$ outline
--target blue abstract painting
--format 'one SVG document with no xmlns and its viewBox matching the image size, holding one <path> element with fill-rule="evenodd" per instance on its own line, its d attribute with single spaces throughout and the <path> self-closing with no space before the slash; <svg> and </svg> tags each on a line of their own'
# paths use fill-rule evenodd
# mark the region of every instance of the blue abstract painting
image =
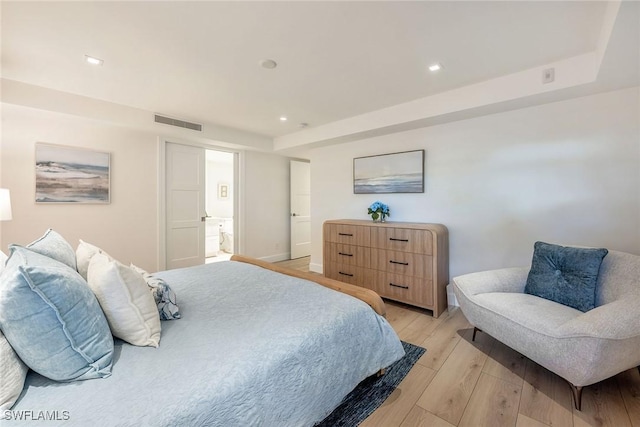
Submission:
<svg viewBox="0 0 640 427">
<path fill-rule="evenodd" d="M 36 203 L 110 203 L 110 154 L 91 150 L 43 143 L 36 143 L 36 192 Z"/>
<path fill-rule="evenodd" d="M 385 193 L 424 193 L 424 150 L 412 151 L 365 157 L 355 158 L 353 167 L 354 183 L 354 194 Z"/>
</svg>

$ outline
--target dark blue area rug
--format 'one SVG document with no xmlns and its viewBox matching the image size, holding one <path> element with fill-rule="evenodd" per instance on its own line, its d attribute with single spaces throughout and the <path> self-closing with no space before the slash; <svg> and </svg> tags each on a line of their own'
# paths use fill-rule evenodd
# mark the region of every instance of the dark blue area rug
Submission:
<svg viewBox="0 0 640 427">
<path fill-rule="evenodd" d="M 379 377 L 375 375 L 364 380 L 349 394 L 345 397 L 340 405 L 328 416 L 315 427 L 354 427 L 358 425 L 379 408 L 405 377 L 419 358 L 427 351 L 423 348 L 403 341 L 402 344 L 406 353 L 404 357 L 388 367 L 385 374 Z"/>
</svg>

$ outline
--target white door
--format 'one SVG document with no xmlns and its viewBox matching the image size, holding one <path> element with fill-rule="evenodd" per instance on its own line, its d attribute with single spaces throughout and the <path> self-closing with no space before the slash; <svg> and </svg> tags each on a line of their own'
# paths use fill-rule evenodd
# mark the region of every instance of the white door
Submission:
<svg viewBox="0 0 640 427">
<path fill-rule="evenodd" d="M 203 264 L 205 259 L 205 157 L 205 152 L 204 148 L 167 143 L 166 150 L 166 268 L 171 269 Z"/>
<path fill-rule="evenodd" d="M 293 259 L 309 256 L 311 252 L 311 246 L 310 237 L 311 233 L 310 218 L 310 163 L 292 160 L 290 163 L 290 187 L 291 221 L 290 225 L 291 231 L 291 259 Z"/>
</svg>

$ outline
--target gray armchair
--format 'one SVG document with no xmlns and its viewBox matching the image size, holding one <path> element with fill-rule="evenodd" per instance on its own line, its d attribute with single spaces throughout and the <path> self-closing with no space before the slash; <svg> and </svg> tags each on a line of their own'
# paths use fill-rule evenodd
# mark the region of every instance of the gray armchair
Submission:
<svg viewBox="0 0 640 427">
<path fill-rule="evenodd" d="M 640 256 L 610 250 L 602 262 L 597 282 L 595 308 L 585 312 L 548 300 L 524 293 L 529 268 L 510 268 L 469 274 L 453 278 L 454 291 L 463 312 L 472 325 L 485 332 L 568 381 L 572 390 L 576 409 L 580 410 L 582 388 L 634 367 L 640 368 Z"/>
</svg>

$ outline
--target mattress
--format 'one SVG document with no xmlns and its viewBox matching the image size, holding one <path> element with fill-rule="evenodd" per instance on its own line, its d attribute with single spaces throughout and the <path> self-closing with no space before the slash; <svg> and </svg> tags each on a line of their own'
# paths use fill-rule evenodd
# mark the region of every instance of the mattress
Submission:
<svg viewBox="0 0 640 427">
<path fill-rule="evenodd" d="M 229 261 L 158 273 L 176 292 L 182 316 L 180 320 L 163 321 L 160 348 L 138 347 L 116 340 L 112 374 L 109 378 L 65 383 L 55 382 L 30 371 L 22 394 L 4 425 L 122 426 L 312 426 L 330 413 L 359 382 L 402 357 L 405 353 L 399 339 L 386 320 L 361 301 L 312 282 L 288 276 L 245 263 Z"/>
</svg>

